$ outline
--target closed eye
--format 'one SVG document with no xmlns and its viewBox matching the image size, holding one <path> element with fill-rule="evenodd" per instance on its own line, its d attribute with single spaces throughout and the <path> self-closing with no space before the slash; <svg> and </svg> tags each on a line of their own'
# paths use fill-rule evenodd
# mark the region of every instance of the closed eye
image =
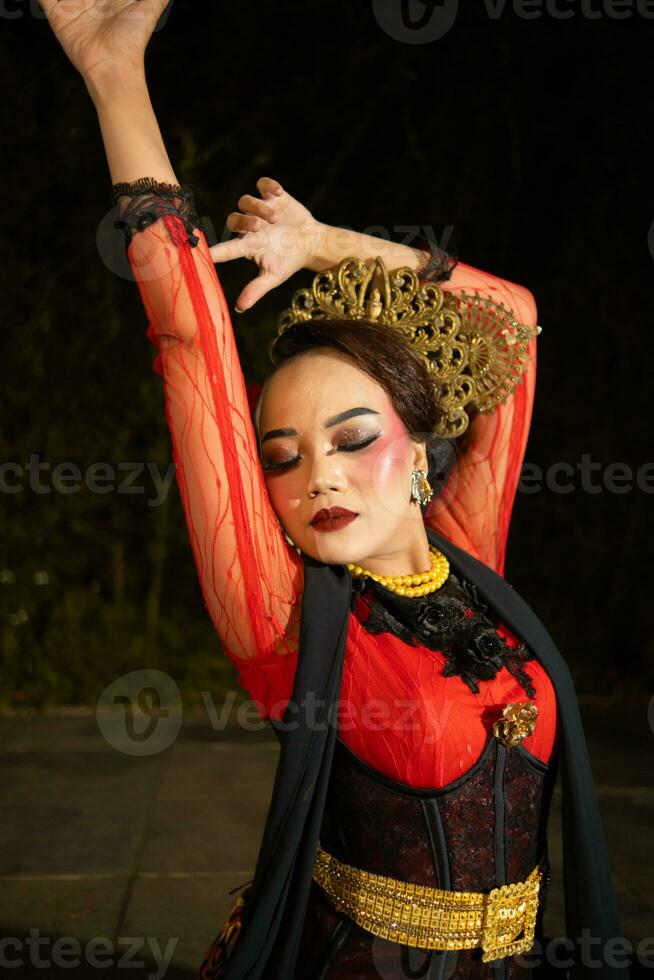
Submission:
<svg viewBox="0 0 654 980">
<path fill-rule="evenodd" d="M 345 443 L 338 447 L 339 451 L 352 452 L 364 448 L 369 445 L 377 439 L 382 433 L 378 433 L 361 442 L 353 443 Z"/>
<path fill-rule="evenodd" d="M 381 433 L 378 433 L 360 442 L 347 442 L 336 447 L 337 451 L 348 452 L 352 452 L 360 450 L 368 446 L 380 437 Z M 278 472 L 289 468 L 301 459 L 300 455 L 291 459 L 278 462 L 273 461 L 269 461 L 262 467 L 264 472 Z"/>
</svg>

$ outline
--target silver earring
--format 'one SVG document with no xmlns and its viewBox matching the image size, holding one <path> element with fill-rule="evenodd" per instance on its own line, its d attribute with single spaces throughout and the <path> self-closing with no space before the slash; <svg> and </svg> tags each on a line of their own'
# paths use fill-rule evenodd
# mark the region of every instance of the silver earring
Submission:
<svg viewBox="0 0 654 980">
<path fill-rule="evenodd" d="M 427 478 L 427 472 L 421 469 L 414 469 L 412 473 L 411 496 L 411 500 L 417 502 L 421 505 L 425 505 L 433 497 L 433 490 Z"/>
<path fill-rule="evenodd" d="M 295 543 L 287 533 L 282 529 L 284 537 L 289 544 L 295 549 L 298 554 L 301 554 L 301 550 Z"/>
</svg>

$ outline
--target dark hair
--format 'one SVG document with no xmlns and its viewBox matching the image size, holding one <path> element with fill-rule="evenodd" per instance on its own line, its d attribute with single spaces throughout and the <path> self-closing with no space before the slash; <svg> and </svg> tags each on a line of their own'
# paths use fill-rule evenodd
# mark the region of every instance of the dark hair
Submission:
<svg viewBox="0 0 654 980">
<path fill-rule="evenodd" d="M 441 490 L 456 461 L 456 440 L 433 436 L 433 429 L 443 415 L 434 385 L 423 359 L 413 348 L 410 341 L 399 330 L 362 319 L 330 319 L 295 323 L 276 338 L 271 348 L 272 366 L 265 380 L 269 380 L 283 364 L 310 351 L 327 348 L 343 353 L 383 388 L 389 396 L 409 435 L 425 442 L 428 461 L 428 479 L 436 496 Z"/>
</svg>

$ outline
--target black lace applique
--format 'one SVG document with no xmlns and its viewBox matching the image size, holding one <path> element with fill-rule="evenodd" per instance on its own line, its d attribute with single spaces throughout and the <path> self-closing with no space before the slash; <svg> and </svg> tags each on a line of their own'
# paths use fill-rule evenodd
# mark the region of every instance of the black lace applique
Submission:
<svg viewBox="0 0 654 980">
<path fill-rule="evenodd" d="M 417 247 L 421 250 L 429 253 L 430 257 L 426 265 L 421 269 L 417 270 L 420 282 L 425 282 L 449 280 L 454 269 L 458 264 L 458 259 L 450 255 L 432 240 L 425 237 L 419 237 Z"/>
<path fill-rule="evenodd" d="M 462 577 L 458 577 L 457 580 L 459 585 L 463 590 L 469 599 L 471 605 L 480 612 L 488 615 L 490 611 L 487 603 L 483 600 L 479 591 L 475 584 Z"/>
<path fill-rule="evenodd" d="M 180 185 L 159 181 L 150 177 L 143 177 L 131 182 L 124 182 L 113 184 L 112 200 L 114 207 L 118 207 L 120 216 L 116 221 L 116 226 L 123 229 L 126 249 L 134 234 L 152 224 L 164 215 L 177 215 L 183 222 L 188 243 L 193 247 L 200 241 L 193 229 L 201 226 L 196 211 L 193 187 L 189 184 Z M 124 196 L 132 197 L 128 203 L 123 202 L 119 203 L 119 198 Z"/>
<path fill-rule="evenodd" d="M 400 597 L 373 580 L 353 579 L 352 608 L 360 601 L 366 607 L 367 617 L 361 624 L 371 634 L 390 633 L 412 646 L 422 645 L 429 649 L 442 651 L 447 660 L 442 676 L 459 676 L 474 693 L 479 693 L 478 680 L 491 680 L 505 666 L 531 698 L 536 694 L 530 675 L 524 669 L 523 664 L 535 657 L 523 642 L 513 649 L 497 632 L 487 614 L 489 610 L 474 585 L 450 572 L 448 579 L 439 590 L 421 599 Z"/>
</svg>

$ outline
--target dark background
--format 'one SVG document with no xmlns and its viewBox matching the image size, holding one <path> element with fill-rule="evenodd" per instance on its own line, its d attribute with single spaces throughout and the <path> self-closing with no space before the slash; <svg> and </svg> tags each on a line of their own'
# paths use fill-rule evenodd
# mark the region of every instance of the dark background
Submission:
<svg viewBox="0 0 654 980">
<path fill-rule="evenodd" d="M 651 134 L 654 20 L 626 6 L 619 20 L 606 2 L 558 4 L 573 15 L 565 20 L 550 10 L 528 19 L 507 3 L 500 16 L 490 16 L 484 3 L 468 2 L 442 36 L 428 43 L 407 43 L 379 25 L 372 3 L 207 3 L 177 0 L 148 48 L 147 67 L 153 101 L 178 179 L 192 183 L 210 244 L 224 237 L 226 216 L 261 175 L 273 175 L 322 221 L 405 240 L 401 226 L 427 227 L 460 260 L 528 287 L 536 297 L 541 333 L 535 409 L 526 461 L 543 469 L 566 462 L 575 474 L 557 476 L 572 492 L 517 492 L 505 574 L 547 625 L 584 693 L 654 693 L 651 618 L 651 505 L 654 488 L 650 404 L 653 231 Z M 0 533 L 0 703 L 8 705 L 91 704 L 120 671 L 149 666 L 168 670 L 191 702 L 206 685 L 216 692 L 235 680 L 205 612 L 175 483 L 160 506 L 147 471 L 135 480 L 141 492 L 116 492 L 124 462 L 147 461 L 163 475 L 171 461 L 161 382 L 150 367 L 154 354 L 136 287 L 98 229 L 110 216 L 110 181 L 94 107 L 35 4 L 6 1 L 1 36 L 3 177 L 2 240 L 2 456 L 23 469 L 31 454 L 39 454 L 47 493 L 32 490 L 27 477 L 4 476 Z M 304 273 L 268 296 L 235 324 L 246 377 L 261 379 L 277 315 L 312 274 Z M 51 471 L 63 461 L 86 469 L 102 460 L 118 474 L 111 493 L 57 491 Z M 256 269 L 253 263 L 238 261 L 218 267 L 230 305 Z M 605 488 L 606 469 L 616 462 L 632 468 L 617 493 Z M 595 465 L 590 493 L 577 469 L 585 454 Z M 637 487 L 636 471 L 650 463 L 649 490 Z M 434 16 L 446 17 L 446 3 L 437 5 Z"/>
</svg>

